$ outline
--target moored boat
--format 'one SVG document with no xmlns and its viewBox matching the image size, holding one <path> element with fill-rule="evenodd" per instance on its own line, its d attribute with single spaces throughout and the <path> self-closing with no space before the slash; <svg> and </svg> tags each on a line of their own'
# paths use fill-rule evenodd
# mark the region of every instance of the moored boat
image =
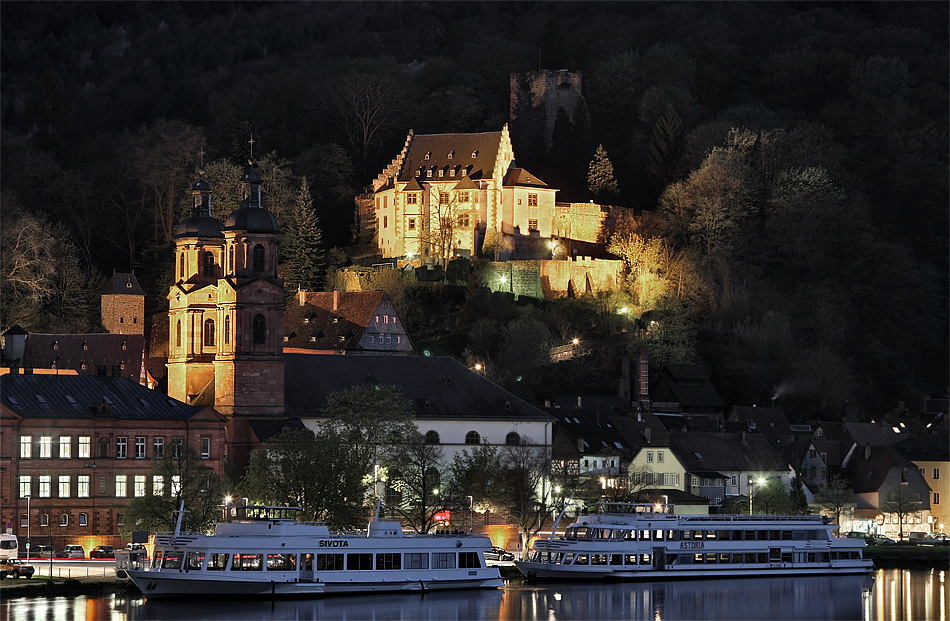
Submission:
<svg viewBox="0 0 950 621">
<path fill-rule="evenodd" d="M 731 515 L 677 515 L 669 504 L 599 503 L 595 513 L 582 516 L 567 528 L 563 536 L 536 540 L 526 560 L 514 562 L 527 579 L 645 579 L 750 577 L 755 576 L 862 574 L 873 570 L 873 562 L 863 558 L 864 540 L 835 538 L 833 532 L 837 527 L 820 516 Z"/>
<path fill-rule="evenodd" d="M 359 534 L 333 534 L 324 523 L 302 523 L 295 519 L 298 508 L 251 506 L 227 506 L 225 520 L 217 524 L 213 535 L 174 533 L 157 535 L 151 560 L 131 561 L 123 570 L 147 597 L 217 596 L 308 597 L 334 594 L 486 588 L 497 588 L 503 585 L 498 568 L 486 566 L 484 552 L 491 549 L 491 542 L 486 536 L 462 534 L 438 535 L 404 533 L 399 522 L 373 519 L 367 530 Z"/>
</svg>

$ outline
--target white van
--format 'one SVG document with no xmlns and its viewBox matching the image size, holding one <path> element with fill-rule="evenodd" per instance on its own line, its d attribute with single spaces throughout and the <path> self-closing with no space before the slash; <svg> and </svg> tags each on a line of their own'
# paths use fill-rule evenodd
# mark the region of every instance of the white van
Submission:
<svg viewBox="0 0 950 621">
<path fill-rule="evenodd" d="M 0 534 L 0 559 L 5 559 L 18 558 L 18 540 L 16 536 L 11 534 Z"/>
</svg>

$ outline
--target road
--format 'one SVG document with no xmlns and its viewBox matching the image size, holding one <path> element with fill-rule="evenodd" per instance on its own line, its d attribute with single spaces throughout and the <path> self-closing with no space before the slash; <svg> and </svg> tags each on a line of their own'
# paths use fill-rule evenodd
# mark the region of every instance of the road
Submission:
<svg viewBox="0 0 950 621">
<path fill-rule="evenodd" d="M 100 578 L 106 580 L 115 580 L 115 559 L 103 560 L 74 559 L 66 560 L 53 559 L 51 567 L 50 559 L 42 559 L 32 558 L 28 561 L 36 570 L 34 576 L 50 576 L 51 570 L 54 577 L 83 579 Z"/>
</svg>

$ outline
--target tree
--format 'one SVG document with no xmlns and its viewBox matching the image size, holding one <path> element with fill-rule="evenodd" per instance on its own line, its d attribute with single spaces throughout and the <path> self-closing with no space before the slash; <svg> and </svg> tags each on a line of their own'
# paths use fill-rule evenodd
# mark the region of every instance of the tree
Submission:
<svg viewBox="0 0 950 621">
<path fill-rule="evenodd" d="M 841 515 L 847 510 L 855 506 L 854 497 L 854 493 L 849 483 L 842 477 L 835 475 L 830 478 L 825 486 L 824 486 L 815 494 L 814 501 L 824 510 L 834 515 L 836 524 L 841 525 Z"/>
<path fill-rule="evenodd" d="M 791 505 L 796 513 L 803 514 L 808 514 L 808 504 L 807 499 L 804 493 L 803 481 L 801 476 L 797 475 L 792 481 L 791 485 L 791 489 L 789 493 L 789 497 Z"/>
<path fill-rule="evenodd" d="M 361 463 L 357 462 L 348 447 L 333 430 L 324 428 L 315 433 L 307 429 L 286 430 L 268 440 L 252 458 L 241 485 L 243 493 L 256 501 L 272 505 L 301 507 L 303 519 L 325 521 L 337 528 L 355 527 L 363 516 L 365 501 L 365 469 Z"/>
<path fill-rule="evenodd" d="M 553 509 L 549 492 L 547 488 L 551 465 L 550 454 L 547 448 L 535 445 L 529 437 L 523 437 L 521 444 L 505 446 L 500 455 L 501 460 L 497 482 L 497 488 L 493 493 L 495 502 L 504 508 L 506 514 L 519 528 L 521 550 L 526 554 L 529 540 L 536 535 Z"/>
<path fill-rule="evenodd" d="M 636 352 L 643 345 L 647 346 L 653 366 L 659 369 L 668 364 L 690 364 L 695 360 L 697 345 L 697 329 L 684 305 L 673 303 L 664 308 L 660 308 L 643 314 L 639 320 L 645 331 L 645 337 L 642 341 L 633 343 Z"/>
<path fill-rule="evenodd" d="M 751 499 L 753 512 L 763 514 L 778 515 L 787 514 L 792 511 L 792 501 L 789 496 L 781 479 L 774 478 L 761 485 L 755 484 L 755 488 Z"/>
<path fill-rule="evenodd" d="M 420 533 L 430 532 L 437 524 L 435 518 L 437 514 L 445 509 L 447 496 L 443 485 L 447 468 L 443 461 L 443 451 L 438 445 L 426 442 L 424 435 L 417 432 L 410 436 L 402 443 L 391 447 L 386 458 L 389 488 L 396 494 L 390 494 L 386 506 L 401 517 L 411 528 Z"/>
<path fill-rule="evenodd" d="M 589 191 L 601 202 L 609 203 L 616 200 L 620 194 L 614 174 L 614 168 L 602 144 L 597 147 L 588 169 L 587 182 Z"/>
<path fill-rule="evenodd" d="M 212 529 L 219 516 L 219 511 L 223 498 L 223 487 L 217 473 L 205 464 L 194 448 L 186 444 L 172 443 L 172 454 L 153 460 L 152 480 L 158 482 L 151 494 L 133 499 L 126 509 L 122 535 L 128 539 L 134 530 L 147 530 L 151 532 L 173 531 L 176 525 L 179 510 L 183 503 L 185 514 L 182 519 L 182 527 L 194 532 L 205 532 Z"/>
<path fill-rule="evenodd" d="M 880 504 L 880 508 L 883 513 L 892 515 L 896 517 L 899 525 L 899 539 L 903 540 L 903 525 L 908 517 L 920 511 L 923 504 L 916 492 L 912 491 L 906 483 L 902 483 L 886 493 L 885 500 Z"/>
<path fill-rule="evenodd" d="M 286 262 L 289 269 L 288 280 L 299 288 L 308 291 L 320 291 L 326 281 L 326 257 L 322 242 L 322 232 L 318 218 L 314 209 L 307 178 L 303 176 L 293 210 L 287 238 L 288 245 Z"/>
</svg>

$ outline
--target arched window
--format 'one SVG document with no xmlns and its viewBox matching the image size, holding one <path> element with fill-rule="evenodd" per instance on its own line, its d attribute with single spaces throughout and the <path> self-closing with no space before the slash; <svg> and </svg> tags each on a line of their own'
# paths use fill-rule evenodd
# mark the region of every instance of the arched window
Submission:
<svg viewBox="0 0 950 621">
<path fill-rule="evenodd" d="M 179 262 L 179 279 L 184 279 L 186 274 L 185 273 L 185 254 L 186 254 L 183 250 L 180 255 Z"/>
<path fill-rule="evenodd" d="M 506 435 L 505 444 L 508 445 L 521 445 L 521 439 L 520 435 L 516 432 L 510 432 Z"/>
<path fill-rule="evenodd" d="M 229 273 L 233 273 L 234 269 L 235 257 L 235 252 L 233 244 L 229 249 L 228 259 L 229 261 L 229 267 L 228 269 Z"/>
<path fill-rule="evenodd" d="M 230 341 L 230 315 L 226 315 L 224 323 L 224 343 L 229 345 Z"/>
<path fill-rule="evenodd" d="M 264 344 L 266 341 L 266 325 L 265 318 L 262 314 L 258 314 L 254 317 L 253 324 L 253 344 Z"/>
<path fill-rule="evenodd" d="M 481 439 L 479 433 L 473 430 L 468 432 L 465 437 L 465 444 L 474 444 L 476 445 L 481 443 Z"/>
<path fill-rule="evenodd" d="M 259 244 L 254 246 L 253 253 L 253 271 L 256 272 L 261 273 L 265 271 L 265 250 L 263 245 Z"/>
<path fill-rule="evenodd" d="M 425 443 L 430 444 L 440 444 L 440 437 L 439 433 L 433 430 L 428 430 L 425 435 Z"/>
<path fill-rule="evenodd" d="M 203 275 L 207 277 L 211 277 L 215 276 L 215 258 L 213 253 L 209 251 L 203 254 Z"/>
<path fill-rule="evenodd" d="M 176 347 L 182 347 L 182 337 L 181 320 L 178 320 L 176 326 Z"/>
<path fill-rule="evenodd" d="M 207 347 L 215 347 L 215 325 L 214 320 L 210 318 L 204 321 L 204 345 Z"/>
</svg>

